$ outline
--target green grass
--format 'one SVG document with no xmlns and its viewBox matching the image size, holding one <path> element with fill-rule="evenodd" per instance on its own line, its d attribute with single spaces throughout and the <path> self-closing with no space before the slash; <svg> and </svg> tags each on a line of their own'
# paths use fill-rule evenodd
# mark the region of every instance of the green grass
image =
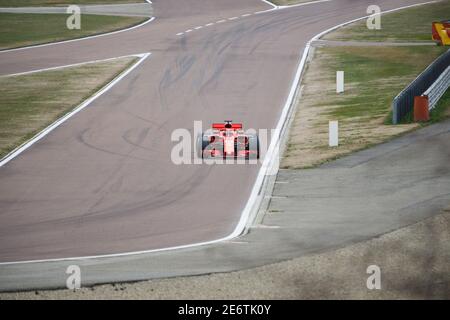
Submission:
<svg viewBox="0 0 450 320">
<path fill-rule="evenodd" d="M 390 46 L 362 47 L 349 46 L 347 47 L 325 47 L 317 48 L 303 80 L 304 89 L 294 119 L 288 144 L 283 157 L 282 167 L 292 169 L 309 168 L 341 157 L 356 151 L 365 149 L 384 142 L 424 125 L 422 124 L 408 123 L 392 126 L 390 112 L 393 98 L 436 58 L 447 49 L 442 47 L 427 46 L 395 47 Z M 339 120 L 339 147 L 331 149 L 328 145 L 328 124 L 330 120 Z M 345 74 L 345 93 L 336 94 L 336 70 L 343 70 Z M 436 110 L 436 121 L 443 118 L 450 103 L 444 104 Z"/>
<path fill-rule="evenodd" d="M 71 110 L 114 78 L 125 69 L 135 62 L 136 58 L 130 57 L 56 70 L 47 71 L 26 75 L 8 77 L 7 75 L 0 78 L 0 158 L 4 157 L 10 151 L 29 139 L 44 128 Z"/>
<path fill-rule="evenodd" d="M 333 59 L 327 59 L 326 66 L 330 73 L 330 77 L 334 76 L 335 70 L 344 70 L 346 86 L 350 88 L 342 95 L 336 97 L 333 102 L 334 108 L 327 114 L 338 120 L 354 117 L 380 117 L 388 114 L 393 98 L 409 83 L 434 60 L 447 49 L 440 47 L 418 47 L 346 47 L 324 48 L 323 54 L 331 55 Z"/>
<path fill-rule="evenodd" d="M 450 117 L 450 89 L 448 89 L 445 94 L 444 94 L 430 114 L 430 123 L 435 123 L 441 121 Z"/>
<path fill-rule="evenodd" d="M 67 29 L 66 24 L 67 15 L 61 14 L 26 14 L 0 13 L 0 49 L 10 48 L 56 41 L 64 40 L 83 37 L 95 34 L 107 32 L 120 29 L 137 24 L 145 20 L 146 18 L 91 15 L 83 15 L 81 19 L 81 30 L 71 30 Z"/>
<path fill-rule="evenodd" d="M 141 0 L 0 0 L 0 7 L 13 7 L 36 6 L 51 6 L 68 5 L 75 4 L 73 5 L 88 4 L 110 4 L 133 3 L 141 3 L 145 1 Z"/>
<path fill-rule="evenodd" d="M 366 26 L 366 19 L 342 28 L 337 31 L 325 36 L 324 39 L 337 40 L 374 41 L 431 41 L 431 25 L 433 21 L 449 20 L 450 16 L 450 0 L 447 0 L 442 2 L 406 9 L 400 11 L 382 15 L 381 20 L 381 30 L 369 30 Z"/>
</svg>

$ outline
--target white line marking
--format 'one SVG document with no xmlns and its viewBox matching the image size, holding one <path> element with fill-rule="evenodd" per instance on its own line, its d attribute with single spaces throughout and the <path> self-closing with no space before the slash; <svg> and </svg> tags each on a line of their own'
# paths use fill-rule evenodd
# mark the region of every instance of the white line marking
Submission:
<svg viewBox="0 0 450 320">
<path fill-rule="evenodd" d="M 285 9 L 293 7 L 302 6 L 311 4 L 318 3 L 333 1 L 334 0 L 320 0 L 303 3 L 297 4 L 298 5 L 281 6 L 277 6 L 267 1 L 261 0 L 262 1 L 271 4 L 273 8 L 266 10 L 259 11 L 252 13 L 255 14 L 259 14 L 268 12 L 279 9 Z M 220 20 L 214 23 L 209 23 L 204 26 L 207 27 L 216 24 L 222 23 L 227 21 L 228 20 L 232 21 L 233 20 L 239 19 L 240 18 L 236 16 L 226 19 Z M 246 14 L 241 15 L 241 17 L 247 17 L 252 15 L 253 14 L 248 13 Z M 200 26 L 193 29 L 197 30 L 203 28 Z M 190 32 L 191 31 L 186 31 L 186 33 Z"/>
<path fill-rule="evenodd" d="M 234 244 L 247 244 L 250 242 L 246 241 L 227 241 L 227 243 Z"/>
<path fill-rule="evenodd" d="M 273 7 L 273 8 L 277 8 L 277 5 L 276 5 L 269 1 L 265 0 L 260 0 L 263 2 Z"/>
<path fill-rule="evenodd" d="M 324 2 L 328 2 L 333 1 L 335 0 L 316 0 L 318 1 L 313 1 L 291 5 L 279 6 L 275 6 L 272 8 L 267 10 L 257 11 L 253 13 L 255 15 L 264 13 L 269 12 L 275 11 L 283 9 L 289 9 L 294 7 L 310 5 L 314 4 L 318 4 Z M 263 1 L 265 0 L 261 0 Z"/>
<path fill-rule="evenodd" d="M 194 31 L 191 29 L 189 29 L 184 32 L 187 33 Z"/>
<path fill-rule="evenodd" d="M 79 41 L 82 41 L 99 37 L 108 36 L 128 31 L 138 28 L 139 28 L 155 20 L 155 17 L 151 17 L 151 18 L 147 20 L 142 23 L 132 27 L 124 29 L 101 34 L 84 37 L 75 39 L 67 40 L 60 41 L 42 44 L 28 46 L 24 47 L 14 48 L 10 49 L 0 50 L 0 54 L 8 52 L 24 50 L 36 48 L 49 46 L 62 44 Z"/>
<path fill-rule="evenodd" d="M 143 56 L 139 54 L 135 54 L 137 55 L 132 55 L 122 56 L 104 59 L 95 60 L 84 62 L 53 67 L 38 69 L 19 73 L 0 75 L 0 77 L 9 77 L 26 75 L 36 73 L 47 71 L 57 70 L 67 68 L 79 66 L 101 62 L 111 61 L 132 56 L 141 58 Z"/>
<path fill-rule="evenodd" d="M 129 256 L 184 249 L 224 242 L 235 238 L 248 232 L 251 227 L 246 225 L 251 222 L 250 215 L 252 207 L 256 205 L 259 191 L 264 181 L 265 174 L 269 171 L 270 160 L 269 157 L 274 151 L 276 145 L 279 144 L 279 137 L 272 140 L 262 166 L 261 167 L 246 205 L 241 215 L 241 217 L 235 229 L 229 236 L 215 240 L 191 244 L 159 249 L 139 251 L 129 252 L 114 254 L 91 256 L 49 259 L 9 262 L 0 262 L 0 265 L 24 264 L 35 263 L 94 259 L 117 257 Z M 364 17 L 352 20 L 338 25 L 322 32 L 313 37 L 308 41 L 304 50 L 293 81 L 290 92 L 277 125 L 277 129 L 283 126 L 288 117 L 290 106 L 292 102 L 302 74 L 312 42 L 318 39 L 324 35 L 342 26 L 361 20 L 368 18 L 369 16 Z M 397 8 L 380 14 L 391 12 L 416 6 L 439 2 L 439 0 Z"/>
<path fill-rule="evenodd" d="M 272 7 L 271 9 L 259 11 L 255 12 L 251 14 L 249 13 L 241 15 L 241 17 L 247 17 L 252 15 L 253 14 L 259 14 L 268 12 L 280 9 L 285 9 L 293 7 L 302 6 L 318 3 L 333 1 L 334 0 L 320 0 L 303 3 L 297 4 L 298 5 L 281 6 L 277 6 L 269 2 L 270 1 L 260 0 L 267 3 L 271 5 Z M 204 26 L 206 27 L 211 26 L 211 25 L 225 22 L 228 20 L 232 21 L 233 20 L 239 19 L 240 18 L 236 16 L 230 18 L 217 21 L 214 23 L 209 23 Z M 202 28 L 200 27 L 196 27 L 195 30 L 200 29 Z"/>
<path fill-rule="evenodd" d="M 180 36 L 184 34 L 184 32 L 181 32 L 176 34 L 178 36 Z"/>
<path fill-rule="evenodd" d="M 303 3 L 295 4 L 292 5 L 278 6 L 277 9 L 284 9 L 296 7 L 309 5 L 316 4 L 320 3 L 334 1 L 332 0 L 315 0 L 317 1 L 312 1 Z"/>
<path fill-rule="evenodd" d="M 11 152 L 2 159 L 0 161 L 0 167 L 5 165 L 30 147 L 37 142 L 43 138 L 60 125 L 88 106 L 95 100 L 113 87 L 117 83 L 121 80 L 143 62 L 151 53 L 144 53 L 146 54 L 132 55 L 129 56 L 137 56 L 141 58 L 132 66 L 121 74 L 92 96 L 86 100 L 80 105 L 62 117 L 40 132 L 32 138 Z M 5 264 L 9 264 L 7 263 L 0 263 L 0 265 Z"/>
<path fill-rule="evenodd" d="M 260 224 L 255 226 L 252 228 L 260 229 L 258 228 L 263 229 L 278 229 L 282 227 L 278 226 L 267 225 Z"/>
</svg>

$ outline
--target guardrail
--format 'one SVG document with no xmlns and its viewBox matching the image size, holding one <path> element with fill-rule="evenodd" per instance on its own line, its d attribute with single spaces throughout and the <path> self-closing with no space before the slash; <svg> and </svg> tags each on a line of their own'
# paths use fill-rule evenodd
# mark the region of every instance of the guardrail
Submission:
<svg viewBox="0 0 450 320">
<path fill-rule="evenodd" d="M 431 110 L 435 107 L 437 103 L 444 94 L 449 87 L 450 85 L 450 66 L 449 66 L 430 87 L 423 95 L 428 97 L 429 106 L 429 110 Z"/>
<path fill-rule="evenodd" d="M 412 112 L 414 105 L 414 97 L 422 95 L 435 84 L 437 86 L 433 89 L 440 93 L 441 87 L 437 84 L 438 80 L 444 73 L 450 65 L 450 50 L 447 51 L 439 57 L 420 74 L 416 79 L 394 98 L 392 105 L 393 118 L 392 120 L 393 124 L 397 124 L 407 115 Z M 435 101 L 437 102 L 442 95 Z"/>
</svg>

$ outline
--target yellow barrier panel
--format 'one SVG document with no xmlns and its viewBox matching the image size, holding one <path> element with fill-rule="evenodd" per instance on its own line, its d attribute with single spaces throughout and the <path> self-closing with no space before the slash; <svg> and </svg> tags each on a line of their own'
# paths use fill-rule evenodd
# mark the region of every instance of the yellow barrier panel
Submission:
<svg viewBox="0 0 450 320">
<path fill-rule="evenodd" d="M 450 24 L 449 20 L 444 22 L 433 22 L 432 27 L 432 39 L 436 41 L 441 45 L 450 45 Z"/>
</svg>

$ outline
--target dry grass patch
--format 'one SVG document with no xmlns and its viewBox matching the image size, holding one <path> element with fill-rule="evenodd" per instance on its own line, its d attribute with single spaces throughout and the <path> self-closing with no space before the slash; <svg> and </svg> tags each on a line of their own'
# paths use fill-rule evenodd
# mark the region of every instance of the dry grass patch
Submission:
<svg viewBox="0 0 450 320">
<path fill-rule="evenodd" d="M 303 80 L 303 95 L 297 103 L 295 118 L 293 122 L 288 143 L 282 162 L 282 168 L 294 169 L 311 167 L 347 154 L 385 141 L 419 126 L 415 124 L 389 125 L 391 103 L 394 97 L 430 63 L 446 49 L 436 47 L 342 47 L 330 48 L 317 48 Z M 328 124 L 329 120 L 339 120 L 340 147 L 335 148 L 328 147 Z M 337 70 L 345 70 L 346 92 L 343 94 L 336 94 L 335 76 Z"/>
<path fill-rule="evenodd" d="M 83 15 L 81 23 L 81 29 L 69 30 L 66 25 L 68 14 L 43 14 L 9 13 L 0 13 L 0 49 L 14 48 L 19 47 L 85 37 L 97 34 L 105 33 L 122 29 L 139 24 L 148 18 L 138 17 L 107 16 L 99 15 Z"/>
<path fill-rule="evenodd" d="M 53 122 L 71 110 L 114 78 L 136 60 L 133 56 L 114 60 L 55 70 L 42 72 L 26 75 L 0 77 L 0 158 Z"/>
</svg>

